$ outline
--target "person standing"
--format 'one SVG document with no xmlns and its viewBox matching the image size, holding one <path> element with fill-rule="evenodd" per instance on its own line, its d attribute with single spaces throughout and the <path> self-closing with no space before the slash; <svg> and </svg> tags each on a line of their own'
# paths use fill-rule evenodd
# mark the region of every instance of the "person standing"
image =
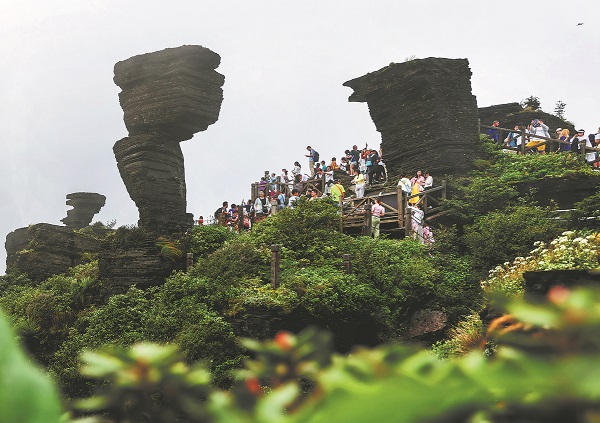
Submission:
<svg viewBox="0 0 600 423">
<path fill-rule="evenodd" d="M 287 169 L 283 168 L 281 173 L 280 178 L 281 183 L 288 185 L 290 185 L 292 181 Z"/>
<path fill-rule="evenodd" d="M 583 154 L 583 152 L 581 148 L 580 147 L 582 143 L 583 142 L 587 141 L 587 139 L 585 135 L 585 131 L 583 129 L 579 129 L 575 135 L 571 140 L 571 152 L 577 153 L 579 154 Z"/>
<path fill-rule="evenodd" d="M 416 195 L 423 191 L 423 189 L 425 182 L 425 178 L 423 175 L 421 170 L 418 170 L 415 176 L 410 180 L 411 186 L 411 195 L 415 196 L 409 199 L 409 203 L 414 204 L 418 202 L 421 197 Z"/>
<path fill-rule="evenodd" d="M 499 132 L 497 128 L 499 127 L 499 122 L 498 120 L 494 120 L 492 124 L 492 128 L 487 129 L 487 134 L 494 142 L 495 143 L 499 143 Z"/>
<path fill-rule="evenodd" d="M 365 179 L 363 174 L 359 172 L 357 172 L 352 182 L 355 186 L 356 198 L 362 198 L 364 197 L 365 187 Z"/>
<path fill-rule="evenodd" d="M 533 119 L 530 125 L 530 142 L 526 145 L 533 150 L 537 149 L 537 151 L 543 154 L 546 150 L 546 140 L 536 137 L 536 135 L 551 138 L 548 131 L 549 127 L 545 125 L 542 119 Z"/>
<path fill-rule="evenodd" d="M 217 221 L 218 225 L 223 226 L 225 225 L 228 218 L 228 207 L 229 203 L 225 200 L 222 204 L 222 207 L 217 209 L 217 210 L 214 214 L 215 220 Z"/>
<path fill-rule="evenodd" d="M 314 177 L 315 171 L 315 163 L 318 163 L 319 157 L 319 153 L 310 146 L 305 147 L 309 153 L 310 154 L 305 155 L 309 160 L 309 167 L 311 178 Z"/>
<path fill-rule="evenodd" d="M 292 170 L 292 174 L 294 179 L 297 175 L 302 175 L 301 166 L 299 162 L 297 161 L 295 162 L 294 163 L 294 167 Z"/>
<path fill-rule="evenodd" d="M 380 236 L 380 224 L 381 218 L 385 213 L 385 209 L 381 204 L 381 200 L 378 198 L 376 198 L 372 206 L 371 211 L 371 224 L 373 237 L 376 239 Z"/>
<path fill-rule="evenodd" d="M 507 147 L 516 148 L 520 147 L 521 143 L 520 126 L 520 124 L 516 124 L 518 125 L 515 125 L 513 131 L 509 132 L 508 136 L 504 139 L 505 144 Z M 509 150 L 507 151 L 512 152 L 515 154 L 518 152 L 513 150 Z"/>
<path fill-rule="evenodd" d="M 366 156 L 367 176 L 369 185 L 373 185 L 375 183 L 374 178 L 375 171 L 377 163 L 379 159 L 377 152 L 374 150 L 369 150 L 367 157 Z"/>
<path fill-rule="evenodd" d="M 274 172 L 269 176 L 268 180 L 269 188 L 270 188 L 269 193 L 271 197 L 273 197 L 278 189 L 277 178 L 275 173 Z"/>
<path fill-rule="evenodd" d="M 255 201 L 254 205 L 255 213 L 255 218 L 258 219 L 266 217 L 270 212 L 271 208 L 271 204 L 265 196 L 265 191 L 259 191 L 259 197 Z"/>
<path fill-rule="evenodd" d="M 337 203 L 344 199 L 345 195 L 345 190 L 343 186 L 339 181 L 340 180 L 334 180 L 334 185 L 331 187 L 330 192 L 332 199 Z"/>
<path fill-rule="evenodd" d="M 277 193 L 277 210 L 281 210 L 285 208 L 285 202 L 286 200 L 285 195 L 282 191 L 278 190 Z"/>
<path fill-rule="evenodd" d="M 329 194 L 331 190 L 331 188 L 334 182 L 334 172 L 332 168 L 328 166 L 325 171 L 321 173 L 324 178 L 324 194 Z"/>
<path fill-rule="evenodd" d="M 291 210 L 292 209 L 294 208 L 296 203 L 299 198 L 299 190 L 297 189 L 293 189 L 292 192 L 292 196 L 290 197 L 288 206 Z"/>
<path fill-rule="evenodd" d="M 428 171 L 425 171 L 425 178 L 423 188 L 425 190 L 429 189 L 433 187 L 433 178 Z"/>
<path fill-rule="evenodd" d="M 571 151 L 570 137 L 570 133 L 569 129 L 562 129 L 559 135 L 559 136 L 558 140 L 563 142 L 565 143 L 561 143 L 560 142 L 558 151 L 561 152 Z"/>
<path fill-rule="evenodd" d="M 423 229 L 424 213 L 421 209 L 420 204 L 416 204 L 412 206 L 410 205 L 406 207 L 410 211 L 411 219 L 411 227 L 412 237 L 421 243 L 424 243 Z"/>
</svg>

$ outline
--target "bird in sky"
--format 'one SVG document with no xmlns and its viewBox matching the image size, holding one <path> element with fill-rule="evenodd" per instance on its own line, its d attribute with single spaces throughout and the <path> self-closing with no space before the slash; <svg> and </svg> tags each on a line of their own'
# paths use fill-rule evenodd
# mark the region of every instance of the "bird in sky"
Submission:
<svg viewBox="0 0 600 423">
<path fill-rule="evenodd" d="M 577 23 L 577 26 L 580 26 L 584 24 L 583 22 L 579 22 L 581 23 Z"/>
</svg>

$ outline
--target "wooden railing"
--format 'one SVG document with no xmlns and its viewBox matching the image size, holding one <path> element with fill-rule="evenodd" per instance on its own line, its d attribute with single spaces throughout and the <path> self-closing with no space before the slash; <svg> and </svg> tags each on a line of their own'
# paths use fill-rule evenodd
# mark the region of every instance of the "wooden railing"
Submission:
<svg viewBox="0 0 600 423">
<path fill-rule="evenodd" d="M 380 204 L 384 207 L 385 212 L 380 221 L 380 226 L 391 226 L 395 229 L 405 230 L 408 234 L 410 230 L 410 215 L 408 207 L 409 202 L 421 205 L 426 219 L 443 210 L 442 201 L 446 199 L 447 193 L 447 185 L 446 180 L 442 180 L 442 185 L 427 189 L 417 194 L 409 194 L 399 188 L 393 191 L 366 196 L 362 198 L 353 198 L 345 199 L 340 202 L 341 206 L 340 223 L 342 230 L 359 227 L 363 228 L 363 234 L 370 235 L 371 205 L 376 198 L 380 200 Z"/>
<path fill-rule="evenodd" d="M 503 150 L 511 150 L 522 154 L 526 154 L 532 152 L 526 145 L 531 141 L 539 142 L 534 148 L 536 148 L 542 145 L 550 146 L 550 149 L 554 149 L 554 145 L 570 145 L 572 141 L 560 141 L 562 140 L 531 134 L 526 131 L 525 127 L 521 126 L 519 130 L 483 125 L 479 124 L 479 133 L 482 133 L 482 129 L 494 129 L 498 131 L 498 142 L 500 143 Z M 521 139 L 521 147 L 511 147 L 504 144 L 505 134 L 507 135 L 511 132 L 517 134 Z M 579 141 L 579 146 L 578 153 L 583 154 L 590 152 L 596 152 L 600 151 L 600 148 L 586 146 L 586 139 Z"/>
<path fill-rule="evenodd" d="M 307 193 L 308 189 L 315 190 L 318 192 L 318 196 L 322 195 L 325 187 L 324 183 L 324 179 L 320 178 L 314 178 L 303 182 L 302 189 L 299 194 L 302 195 Z M 286 198 L 291 197 L 291 192 L 293 188 L 294 184 L 293 182 L 285 182 L 281 180 L 281 176 L 277 176 L 276 191 L 278 190 L 285 194 Z M 251 201 L 254 202 L 258 196 L 259 188 L 259 184 L 260 183 L 256 182 L 251 184 Z M 271 184 L 267 183 L 265 187 L 269 188 Z"/>
</svg>

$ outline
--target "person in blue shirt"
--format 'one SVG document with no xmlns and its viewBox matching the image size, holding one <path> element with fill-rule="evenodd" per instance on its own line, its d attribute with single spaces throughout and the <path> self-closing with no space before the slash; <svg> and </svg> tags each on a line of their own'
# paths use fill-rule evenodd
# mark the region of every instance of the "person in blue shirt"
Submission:
<svg viewBox="0 0 600 423">
<path fill-rule="evenodd" d="M 499 128 L 499 122 L 500 121 L 496 120 L 491 124 L 493 128 L 489 128 L 487 131 L 487 135 L 495 142 L 493 143 L 499 143 L 499 132 L 497 128 L 498 126 Z"/>
</svg>

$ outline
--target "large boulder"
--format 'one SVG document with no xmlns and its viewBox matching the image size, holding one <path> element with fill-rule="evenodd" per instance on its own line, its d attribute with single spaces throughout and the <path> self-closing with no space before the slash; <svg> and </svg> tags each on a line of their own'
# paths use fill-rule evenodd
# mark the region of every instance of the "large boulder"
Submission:
<svg viewBox="0 0 600 423">
<path fill-rule="evenodd" d="M 428 58 L 400 63 L 393 63 L 379 70 L 343 83 L 355 91 L 348 99 L 352 102 L 367 102 L 372 119 L 382 138 L 382 150 L 388 172 L 392 178 L 413 174 L 418 169 L 428 169 L 433 175 L 440 176 L 447 174 L 463 174 L 474 168 L 473 162 L 480 154 L 480 145 L 478 137 L 478 115 L 476 99 L 471 90 L 471 72 L 467 59 Z"/>
<path fill-rule="evenodd" d="M 40 282 L 55 274 L 65 273 L 69 268 L 86 262 L 89 253 L 99 253 L 102 249 L 102 241 L 109 230 L 101 226 L 90 226 L 82 230 L 73 230 L 72 228 L 44 223 L 40 223 L 15 230 L 7 235 L 5 245 L 7 253 L 7 270 L 17 270 L 28 275 L 33 281 Z"/>
</svg>

